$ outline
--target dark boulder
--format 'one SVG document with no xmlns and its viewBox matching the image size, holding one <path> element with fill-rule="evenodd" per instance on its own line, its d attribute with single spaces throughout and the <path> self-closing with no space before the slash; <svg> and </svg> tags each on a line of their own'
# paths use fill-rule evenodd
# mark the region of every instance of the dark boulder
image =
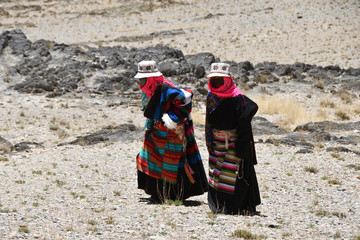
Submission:
<svg viewBox="0 0 360 240">
<path fill-rule="evenodd" d="M 308 141 L 315 142 L 319 142 L 330 141 L 331 139 L 331 135 L 327 132 L 326 132 L 321 129 L 316 129 L 307 135 L 306 138 Z"/>
<path fill-rule="evenodd" d="M 21 142 L 14 145 L 15 152 L 16 151 L 18 152 L 27 151 L 33 148 L 38 148 L 42 147 L 43 148 L 44 146 L 42 144 L 34 142 L 30 142 L 24 141 L 26 142 Z"/>
<path fill-rule="evenodd" d="M 345 69 L 345 73 L 348 75 L 353 76 L 360 76 L 360 68 L 350 68 L 346 70 Z"/>
<path fill-rule="evenodd" d="M 356 122 L 340 123 L 328 121 L 321 121 L 323 122 L 318 122 L 312 123 L 314 122 L 309 122 L 305 124 L 297 126 L 294 130 L 295 132 L 300 131 L 306 131 L 311 132 L 316 130 L 320 128 L 324 131 L 347 131 L 360 130 L 360 121 Z"/>
<path fill-rule="evenodd" d="M 360 151 L 352 150 L 349 149 L 344 147 L 330 147 L 325 150 L 328 152 L 337 152 L 335 153 L 342 152 L 355 153 L 356 155 L 360 155 Z"/>
<path fill-rule="evenodd" d="M 120 124 L 122 125 L 114 126 L 108 126 L 99 131 L 96 132 L 88 135 L 82 136 L 78 136 L 77 139 L 68 143 L 63 143 L 59 144 L 59 146 L 68 145 L 68 144 L 79 145 L 91 145 L 103 142 L 110 141 L 119 141 L 128 140 L 136 137 L 136 131 L 137 129 L 135 125 L 131 124 Z"/>
<path fill-rule="evenodd" d="M 8 41 L 8 45 L 12 50 L 12 54 L 18 55 L 19 54 L 23 54 L 28 50 L 30 49 L 31 45 L 31 44 L 30 40 L 28 40 L 24 33 L 19 29 L 18 29 L 8 32 L 8 37 L 7 35 Z"/>
<path fill-rule="evenodd" d="M 192 68 L 195 68 L 197 66 L 202 66 L 205 70 L 206 71 L 210 70 L 210 66 L 214 61 L 215 63 L 215 58 L 213 54 L 211 53 L 203 52 L 205 53 L 201 53 L 194 55 L 186 55 L 185 57 L 186 61 L 190 64 Z"/>
<path fill-rule="evenodd" d="M 8 153 L 14 150 L 14 145 L 10 142 L 4 138 L 0 136 L 0 153 Z"/>
<path fill-rule="evenodd" d="M 279 135 L 286 134 L 287 132 L 276 125 L 272 123 L 265 118 L 263 117 L 255 116 L 252 120 L 252 126 L 254 135 L 265 135 L 272 134 Z"/>
</svg>

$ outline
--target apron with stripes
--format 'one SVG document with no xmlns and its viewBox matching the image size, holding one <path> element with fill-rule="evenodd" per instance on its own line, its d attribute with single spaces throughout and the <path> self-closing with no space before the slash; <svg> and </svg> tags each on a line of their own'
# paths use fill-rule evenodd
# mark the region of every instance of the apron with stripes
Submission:
<svg viewBox="0 0 360 240">
<path fill-rule="evenodd" d="M 236 179 L 242 177 L 239 177 L 239 171 L 243 172 L 242 171 L 243 167 L 243 160 L 236 156 L 235 142 L 237 137 L 235 129 L 229 130 L 218 130 L 214 129 L 213 131 L 214 141 L 214 154 L 209 154 L 209 182 L 210 186 L 219 191 L 231 194 L 233 194 L 235 190 Z"/>
</svg>

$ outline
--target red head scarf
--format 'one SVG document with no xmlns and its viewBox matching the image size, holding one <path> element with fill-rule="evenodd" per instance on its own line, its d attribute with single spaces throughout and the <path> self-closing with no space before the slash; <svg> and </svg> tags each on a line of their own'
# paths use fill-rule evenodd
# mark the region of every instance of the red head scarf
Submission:
<svg viewBox="0 0 360 240">
<path fill-rule="evenodd" d="M 217 88 L 214 88 L 211 84 L 210 80 L 209 78 L 208 87 L 210 91 L 210 92 L 218 96 L 219 97 L 234 97 L 240 95 L 240 94 L 243 95 L 240 91 L 236 86 L 233 80 L 233 77 L 224 77 L 224 84 Z"/>
<path fill-rule="evenodd" d="M 175 87 L 173 84 L 166 79 L 165 79 L 163 75 L 155 77 L 148 77 L 145 85 L 143 87 L 141 83 L 139 83 L 140 87 L 141 90 L 145 93 L 147 97 L 151 98 L 153 95 L 158 85 L 165 83 L 173 87 Z"/>
</svg>

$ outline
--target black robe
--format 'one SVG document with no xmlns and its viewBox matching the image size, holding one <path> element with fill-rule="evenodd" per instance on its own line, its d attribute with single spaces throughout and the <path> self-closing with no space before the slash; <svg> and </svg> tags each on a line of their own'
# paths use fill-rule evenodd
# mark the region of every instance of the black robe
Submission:
<svg viewBox="0 0 360 240">
<path fill-rule="evenodd" d="M 218 130 L 225 130 L 236 129 L 237 137 L 235 144 L 236 156 L 242 158 L 244 162 L 243 173 L 238 174 L 243 174 L 243 178 L 236 180 L 234 194 L 224 193 L 210 187 L 208 195 L 208 199 L 211 210 L 216 213 L 235 214 L 253 214 L 256 210 L 256 206 L 261 203 L 259 189 L 254 166 L 257 162 L 251 123 L 252 118 L 256 113 L 258 109 L 257 104 L 250 99 L 243 95 L 237 95 L 239 96 L 228 98 L 223 98 L 221 103 L 210 113 L 207 106 L 207 117 L 206 121 L 207 127 L 211 127 Z M 212 140 L 207 142 L 207 146 L 210 153 L 213 152 Z"/>
</svg>

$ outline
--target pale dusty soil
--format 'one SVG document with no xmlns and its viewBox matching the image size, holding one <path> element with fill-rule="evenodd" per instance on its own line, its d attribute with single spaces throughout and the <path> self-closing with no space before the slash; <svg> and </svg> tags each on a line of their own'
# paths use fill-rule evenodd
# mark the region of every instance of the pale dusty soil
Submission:
<svg viewBox="0 0 360 240">
<path fill-rule="evenodd" d="M 0 136 L 14 144 L 23 141 L 32 141 L 43 144 L 44 148 L 35 148 L 26 152 L 0 155 L 0 239 L 216 239 L 230 239 L 235 230 L 247 230 L 253 234 L 265 236 L 269 239 L 358 239 L 360 235 L 360 183 L 360 171 L 350 166 L 360 166 L 360 157 L 352 153 L 341 153 L 338 158 L 324 150 L 336 143 L 320 143 L 312 154 L 294 154 L 300 148 L 257 143 L 256 148 L 259 163 L 256 168 L 262 199 L 262 203 L 258 208 L 260 215 L 251 217 L 219 215 L 215 216 L 209 213 L 206 194 L 191 198 L 181 206 L 148 204 L 146 194 L 136 188 L 136 176 L 135 157 L 142 145 L 142 132 L 137 138 L 120 142 L 111 142 L 88 146 L 56 146 L 60 143 L 74 140 L 76 136 L 92 133 L 108 125 L 132 123 L 139 127 L 143 126 L 144 120 L 137 101 L 109 108 L 116 99 L 65 96 L 53 99 L 42 96 L 23 95 L 10 91 L 2 91 L 0 95 Z M 145 46 L 160 43 L 181 49 L 186 55 L 207 51 L 224 60 L 262 62 L 267 60 L 282 63 L 293 63 L 298 61 L 320 65 L 337 64 L 342 67 L 360 67 L 359 57 L 360 1 L 243 1 L 235 7 L 233 1 L 148 1 L 146 5 L 141 1 L 0 1 L 0 5 L 9 15 L 0 14 L 0 31 L 20 27 L 31 41 L 40 39 L 53 40 L 57 42 L 102 45 Z M 292 91 L 281 95 L 299 102 L 309 111 L 324 97 L 332 97 L 326 93 L 319 95 L 315 90 L 311 99 L 306 97 L 311 89 L 300 92 Z M 186 34 L 169 37 L 161 37 L 142 42 L 114 42 L 117 37 L 146 35 L 154 32 L 183 29 Z M 206 172 L 208 167 L 203 128 L 197 125 L 195 131 Z M 14 10 L 16 5 L 41 5 L 42 11 Z M 203 114 L 204 106 L 196 102 L 194 111 L 199 115 Z M 304 167 L 313 167 L 318 173 L 308 173 Z M 278 116 L 264 116 L 274 122 L 279 120 Z M 255 136 L 255 140 L 264 140 L 272 136 Z M 351 121 L 359 120 L 359 115 L 352 115 Z M 28 229 L 29 233 L 18 232 L 23 228 Z M 346 146 L 354 150 L 359 146 Z M 204 18 L 210 13 L 216 16 Z M 355 131 L 343 134 L 359 134 Z M 254 93 L 248 92 L 249 97 L 253 97 Z"/>
<path fill-rule="evenodd" d="M 92 45 L 116 45 L 141 47 L 150 45 L 163 44 L 182 50 L 186 54 L 195 54 L 201 52 L 210 52 L 222 60 L 249 61 L 255 64 L 266 61 L 273 61 L 290 64 L 297 62 L 302 62 L 324 66 L 329 65 L 338 65 L 345 68 L 352 67 L 356 68 L 360 67 L 360 42 L 359 38 L 360 24 L 360 2 L 356 0 L 322 0 L 316 1 L 308 0 L 274 1 L 269 0 L 223 1 L 193 1 L 189 0 L 177 1 L 156 0 L 147 1 L 95 0 L 54 1 L 56 0 L 41 1 L 37 0 L 25 1 L 1 1 L 0 4 L 8 14 L 0 14 L 0 31 L 17 28 L 21 28 L 28 37 L 33 41 L 40 39 L 53 40 L 60 43 L 82 43 Z M 175 31 L 183 30 L 184 34 L 173 36 L 160 36 L 147 41 L 133 42 L 117 42 L 116 38 L 140 36 L 163 31 Z M 41 9 L 25 7 L 30 5 L 39 5 Z"/>
<path fill-rule="evenodd" d="M 149 204 L 145 193 L 137 189 L 136 178 L 135 156 L 141 148 L 143 133 L 139 133 L 139 137 L 121 142 L 111 142 L 88 146 L 76 146 L 68 145 L 60 147 L 56 144 L 73 140 L 77 136 L 92 133 L 108 125 L 118 125 L 124 123 L 133 123 L 139 127 L 143 127 L 144 119 L 136 101 L 128 105 L 109 107 L 113 102 L 104 99 L 88 98 L 68 98 L 46 99 L 42 96 L 21 95 L 10 91 L 0 96 L 0 135 L 11 142 L 30 141 L 42 143 L 45 148 L 37 148 L 24 152 L 0 155 L 0 239 L 28 238 L 33 239 L 232 239 L 231 235 L 237 230 L 247 230 L 253 234 L 265 236 L 269 239 L 327 239 L 337 237 L 352 239 L 360 235 L 360 230 L 357 224 L 360 220 L 359 171 L 350 166 L 359 166 L 360 160 L 359 156 L 352 153 L 342 153 L 339 158 L 324 150 L 328 147 L 337 145 L 333 143 L 324 143 L 317 145 L 313 154 L 295 154 L 299 147 L 276 146 L 262 143 L 255 144 L 259 163 L 256 168 L 262 199 L 262 203 L 258 208 L 260 215 L 251 217 L 242 216 L 212 215 L 208 209 L 206 194 L 191 198 L 181 206 Z M 203 127 L 196 126 L 195 132 L 206 171 L 208 167 Z M 305 172 L 305 167 L 313 167 L 318 173 Z M 20 228 L 27 228 L 31 233 L 19 233 Z M 257 135 L 255 141 L 272 137 Z M 195 112 L 201 112 L 199 103 Z M 332 180 L 337 180 L 337 184 L 331 184 Z M 51 130 L 54 125 L 59 128 Z M 353 146 L 347 146 L 355 150 Z"/>
</svg>

